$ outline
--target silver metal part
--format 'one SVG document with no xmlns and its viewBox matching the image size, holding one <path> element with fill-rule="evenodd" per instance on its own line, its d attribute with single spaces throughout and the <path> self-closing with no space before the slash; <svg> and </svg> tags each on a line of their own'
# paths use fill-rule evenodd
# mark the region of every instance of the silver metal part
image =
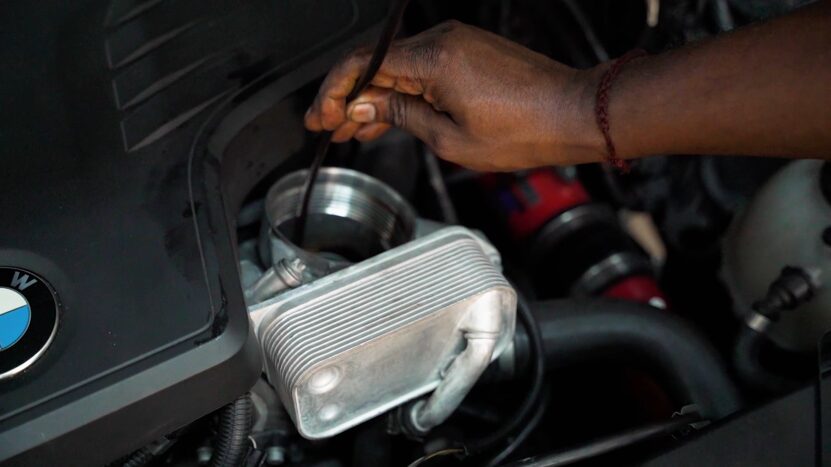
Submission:
<svg viewBox="0 0 831 467">
<path fill-rule="evenodd" d="M 289 259 L 280 259 L 273 267 L 268 270 L 248 288 L 245 291 L 245 299 L 247 304 L 250 305 L 261 302 L 276 295 L 285 290 L 298 287 L 308 280 L 305 279 L 306 265 L 300 258 Z"/>
<path fill-rule="evenodd" d="M 759 333 L 764 334 L 767 330 L 771 324 L 771 320 L 769 318 L 754 311 L 746 315 L 745 323 L 749 328 Z"/>
<path fill-rule="evenodd" d="M 197 463 L 200 465 L 206 465 L 210 462 L 213 455 L 213 449 L 209 446 L 202 446 L 197 449 Z"/>
<path fill-rule="evenodd" d="M 358 262 L 412 240 L 415 228 L 415 213 L 411 206 L 395 191 L 380 181 L 360 172 L 341 168 L 327 167 L 320 170 L 311 198 L 303 248 L 339 260 Z M 269 189 L 265 200 L 266 226 L 265 237 L 271 236 L 275 232 L 293 232 L 302 186 L 305 181 L 307 170 L 290 173 L 281 179 Z M 262 240 L 268 242 L 268 237 Z"/>
<path fill-rule="evenodd" d="M 469 313 L 469 321 L 463 329 L 466 346 L 462 353 L 456 356 L 441 382 L 429 398 L 414 405 L 409 415 L 411 424 L 416 430 L 425 433 L 448 418 L 456 409 L 494 357 L 494 350 L 499 337 L 501 303 L 489 303 L 485 300 L 481 300 L 473 306 L 481 309 Z M 498 295 L 490 295 L 491 299 L 502 300 Z"/>
<path fill-rule="evenodd" d="M 424 403 L 417 404 L 411 412 L 413 424 L 426 431 L 450 416 L 488 364 L 511 344 L 515 323 L 516 294 L 491 259 L 492 247 L 466 228 L 449 227 L 403 245 L 266 301 L 249 309 L 264 355 L 265 371 L 302 435 L 312 439 L 332 436 L 399 405 L 435 390 Z"/>
<path fill-rule="evenodd" d="M 269 189 L 264 205 L 265 217 L 260 237 L 260 249 L 262 262 L 274 266 L 245 288 L 246 303 L 250 306 L 273 297 L 282 292 L 326 275 L 412 240 L 416 229 L 416 218 L 413 208 L 391 188 L 370 176 L 348 169 L 326 167 L 322 169 L 315 184 L 310 204 L 304 245 L 305 249 L 298 248 L 283 232 L 291 232 L 297 215 L 296 206 L 300 201 L 300 192 L 307 171 L 294 172 L 282 178 Z M 241 263 L 241 268 L 249 279 L 251 269 Z"/>
<path fill-rule="evenodd" d="M 725 238 L 722 274 L 734 300 L 736 313 L 743 315 L 750 313 L 752 303 L 766 295 L 769 286 L 779 275 L 784 266 L 800 267 L 813 275 L 817 288 L 813 299 L 792 312 L 783 314 L 778 321 L 769 323 L 768 334 L 775 343 L 788 350 L 802 352 L 815 352 L 819 340 L 831 327 L 831 248 L 823 242 L 823 231 L 831 222 L 831 208 L 823 195 L 820 184 L 820 172 L 824 161 L 814 160 L 792 161 L 770 179 L 741 214 L 735 217 Z"/>
<path fill-rule="evenodd" d="M 272 466 L 283 465 L 286 460 L 286 449 L 281 446 L 272 446 L 266 449 L 266 464 Z"/>
</svg>

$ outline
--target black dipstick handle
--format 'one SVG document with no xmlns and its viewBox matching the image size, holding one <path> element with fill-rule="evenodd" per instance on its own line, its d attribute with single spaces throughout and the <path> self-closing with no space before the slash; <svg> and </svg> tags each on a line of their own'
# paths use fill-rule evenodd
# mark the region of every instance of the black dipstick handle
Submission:
<svg viewBox="0 0 831 467">
<path fill-rule="evenodd" d="M 395 36 L 409 0 L 393 0 L 381 34 L 373 50 L 368 66 L 346 98 L 347 104 L 359 96 L 369 85 L 381 66 Z M 294 231 L 293 240 L 298 246 L 303 246 L 309 206 L 313 189 L 317 176 L 325 158 L 332 139 L 332 132 L 323 130 L 318 138 L 315 154 L 306 179 L 301 191 L 301 203 L 298 208 Z"/>
</svg>

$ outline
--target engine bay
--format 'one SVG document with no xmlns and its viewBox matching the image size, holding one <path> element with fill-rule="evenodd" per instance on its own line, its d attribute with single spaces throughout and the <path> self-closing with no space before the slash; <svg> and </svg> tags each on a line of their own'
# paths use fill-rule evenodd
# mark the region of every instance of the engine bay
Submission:
<svg viewBox="0 0 831 467">
<path fill-rule="evenodd" d="M 92 0 L 70 5 L 9 4 L 0 24 L 31 30 L 18 48 L 0 54 L 21 70 L 8 86 L 26 99 L 10 102 L 3 123 L 9 155 L 1 204 L 7 217 L 0 250 L 0 463 L 11 465 L 414 466 L 425 465 L 801 465 L 821 462 L 826 334 L 830 327 L 828 279 L 831 263 L 831 163 L 818 160 L 668 155 L 634 161 L 629 174 L 600 163 L 505 173 L 477 173 L 440 159 L 418 139 L 395 129 L 374 142 L 334 144 L 313 186 L 301 243 L 297 241 L 298 207 L 317 139 L 303 128 L 303 116 L 328 69 L 347 49 L 375 40 L 390 2 L 378 0 L 253 1 Z M 406 36 L 452 18 L 487 29 L 577 68 L 587 68 L 636 47 L 657 52 L 789 11 L 804 2 L 732 0 L 441 1 L 412 1 L 400 30 Z M 55 57 L 34 54 L 40 43 L 54 47 Z M 747 447 L 779 443 L 768 452 Z"/>
</svg>

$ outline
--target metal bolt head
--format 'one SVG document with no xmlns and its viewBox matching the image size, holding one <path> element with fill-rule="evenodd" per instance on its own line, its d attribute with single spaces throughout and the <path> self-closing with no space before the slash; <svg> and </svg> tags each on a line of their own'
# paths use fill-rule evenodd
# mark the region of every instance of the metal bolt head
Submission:
<svg viewBox="0 0 831 467">
<path fill-rule="evenodd" d="M 329 366 L 319 370 L 313 374 L 309 381 L 307 386 L 309 391 L 314 394 L 322 394 L 331 390 L 337 386 L 341 379 L 342 374 L 340 369 L 335 366 Z"/>
</svg>

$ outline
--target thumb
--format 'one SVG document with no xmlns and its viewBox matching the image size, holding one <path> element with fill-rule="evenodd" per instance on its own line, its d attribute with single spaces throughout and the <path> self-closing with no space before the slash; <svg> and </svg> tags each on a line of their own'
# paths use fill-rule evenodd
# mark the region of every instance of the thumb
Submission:
<svg viewBox="0 0 831 467">
<path fill-rule="evenodd" d="M 347 116 L 349 120 L 359 123 L 386 123 L 402 129 L 410 133 L 435 150 L 441 141 L 445 140 L 449 133 L 455 130 L 455 125 L 447 115 L 436 110 L 419 96 L 403 94 L 387 89 L 371 87 L 348 105 Z"/>
</svg>

